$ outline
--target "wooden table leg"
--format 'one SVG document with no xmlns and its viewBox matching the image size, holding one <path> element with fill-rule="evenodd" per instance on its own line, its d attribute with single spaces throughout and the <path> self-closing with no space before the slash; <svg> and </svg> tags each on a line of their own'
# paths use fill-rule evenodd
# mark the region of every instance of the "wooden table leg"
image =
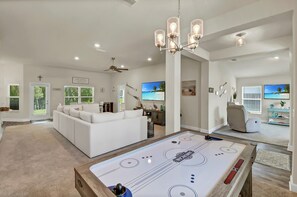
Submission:
<svg viewBox="0 0 297 197">
<path fill-rule="evenodd" d="M 240 196 L 243 197 L 252 197 L 252 169 L 251 169 L 249 174 L 240 193 Z"/>
</svg>

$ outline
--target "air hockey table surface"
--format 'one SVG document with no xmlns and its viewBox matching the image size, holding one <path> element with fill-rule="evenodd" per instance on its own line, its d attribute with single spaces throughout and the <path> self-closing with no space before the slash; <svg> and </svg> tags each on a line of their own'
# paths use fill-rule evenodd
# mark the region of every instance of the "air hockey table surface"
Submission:
<svg viewBox="0 0 297 197">
<path fill-rule="evenodd" d="M 183 197 L 226 196 L 251 196 L 251 169 L 255 156 L 256 146 L 238 141 L 213 137 L 206 139 L 204 135 L 198 134 L 195 132 L 186 131 L 176 133 L 157 140 L 142 142 L 101 156 L 93 162 L 86 164 L 75 169 L 75 184 L 77 189 L 82 196 L 115 196 L 108 187 L 113 187 L 120 182 L 127 190 L 124 197 Z"/>
</svg>

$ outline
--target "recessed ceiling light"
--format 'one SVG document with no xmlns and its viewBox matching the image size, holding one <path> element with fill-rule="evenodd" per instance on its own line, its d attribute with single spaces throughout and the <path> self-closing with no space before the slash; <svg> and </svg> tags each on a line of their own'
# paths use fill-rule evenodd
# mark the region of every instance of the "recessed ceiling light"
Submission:
<svg viewBox="0 0 297 197">
<path fill-rule="evenodd" d="M 280 58 L 277 56 L 275 56 L 274 59 L 277 60 Z"/>
<path fill-rule="evenodd" d="M 146 60 L 151 61 L 152 61 L 152 57 L 151 59 L 150 57 Z"/>
<path fill-rule="evenodd" d="M 122 68 L 124 68 L 124 65 L 119 66 Z"/>
<path fill-rule="evenodd" d="M 78 61 L 80 59 L 77 55 L 76 57 L 73 58 Z"/>
<path fill-rule="evenodd" d="M 94 46 L 96 48 L 100 48 L 101 45 L 99 43 L 95 43 Z"/>
</svg>

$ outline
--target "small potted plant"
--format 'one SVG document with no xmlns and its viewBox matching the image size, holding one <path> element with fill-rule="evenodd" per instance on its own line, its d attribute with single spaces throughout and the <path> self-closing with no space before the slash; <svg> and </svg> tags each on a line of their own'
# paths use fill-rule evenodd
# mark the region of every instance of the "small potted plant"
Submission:
<svg viewBox="0 0 297 197">
<path fill-rule="evenodd" d="M 270 104 L 270 108 L 274 108 L 274 104 Z"/>
<path fill-rule="evenodd" d="M 280 104 L 283 109 L 285 107 L 283 106 L 287 103 L 284 101 L 280 101 Z"/>
</svg>

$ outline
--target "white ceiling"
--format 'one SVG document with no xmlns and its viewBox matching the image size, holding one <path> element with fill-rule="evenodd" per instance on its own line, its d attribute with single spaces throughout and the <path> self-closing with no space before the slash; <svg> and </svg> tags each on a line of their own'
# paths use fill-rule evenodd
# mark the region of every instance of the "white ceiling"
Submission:
<svg viewBox="0 0 297 197">
<path fill-rule="evenodd" d="M 289 52 L 288 50 L 284 50 L 282 51 L 278 51 L 271 53 L 266 53 L 249 56 L 236 58 L 236 61 L 227 60 L 221 61 L 221 65 L 228 69 L 233 73 L 236 78 L 257 77 L 267 76 L 282 75 L 288 75 L 289 77 L 290 69 L 290 59 Z M 274 57 L 279 57 L 279 59 L 275 59 Z"/>
<path fill-rule="evenodd" d="M 246 33 L 245 38 L 247 44 L 254 43 L 265 40 L 270 40 L 275 38 L 287 36 L 292 35 L 292 19 L 291 15 L 284 15 L 282 16 L 277 18 L 275 17 L 273 21 L 264 24 L 259 26 L 243 30 L 239 32 L 235 32 L 230 34 L 219 37 L 215 39 L 210 40 L 203 42 L 203 39 L 202 41 L 200 45 L 200 46 L 208 51 L 214 51 L 227 48 L 234 47 L 235 45 L 236 34 L 243 32 L 245 32 Z"/>
<path fill-rule="evenodd" d="M 130 68 L 134 68 L 159 63 L 164 61 L 164 54 L 162 54 L 154 47 L 153 40 L 153 33 L 155 29 L 161 28 L 165 28 L 167 18 L 177 14 L 177 0 L 138 0 L 134 6 L 129 6 L 122 0 L 9 0 L 0 0 L 0 60 L 17 61 L 21 63 L 42 66 L 51 66 L 76 68 L 77 69 L 95 71 L 101 71 L 107 68 L 111 63 L 110 59 L 113 55 L 117 58 L 116 65 L 123 64 Z M 257 0 L 181 0 L 181 6 L 182 27 L 187 27 L 192 19 L 197 18 L 208 19 L 254 2 Z M 108 52 L 106 53 L 100 53 L 93 49 L 93 45 L 96 41 Z M 212 42 L 203 44 L 207 48 L 215 49 Z M 74 56 L 79 56 L 81 61 L 74 61 Z M 147 57 L 153 57 L 153 62 L 147 62 Z M 222 47 L 226 47 L 224 43 L 221 43 Z"/>
</svg>

